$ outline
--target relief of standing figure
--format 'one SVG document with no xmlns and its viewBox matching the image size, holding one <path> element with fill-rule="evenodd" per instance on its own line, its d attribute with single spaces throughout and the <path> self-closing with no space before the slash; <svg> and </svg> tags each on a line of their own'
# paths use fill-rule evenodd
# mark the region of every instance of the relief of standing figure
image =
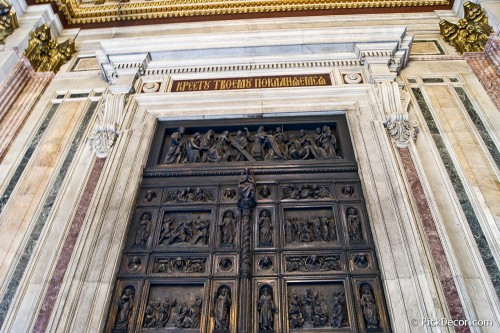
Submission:
<svg viewBox="0 0 500 333">
<path fill-rule="evenodd" d="M 272 234 L 273 228 L 270 211 L 266 209 L 266 210 L 261 211 L 258 224 L 259 224 L 259 245 L 264 246 L 272 246 Z"/>
<path fill-rule="evenodd" d="M 266 286 L 261 288 L 261 295 L 258 303 L 259 325 L 260 331 L 269 331 L 274 332 L 274 313 L 276 312 L 276 308 L 273 300 L 272 291 L 270 286 Z"/>
<path fill-rule="evenodd" d="M 135 290 L 132 286 L 127 286 L 123 291 L 118 304 L 118 313 L 115 328 L 118 329 L 127 329 L 134 305 L 134 298 Z"/>
<path fill-rule="evenodd" d="M 223 219 L 219 224 L 219 226 L 221 230 L 221 245 L 224 246 L 232 246 L 234 241 L 235 232 L 236 228 L 235 225 L 236 219 L 235 221 L 234 213 L 231 211 L 227 211 L 224 213 L 224 217 Z"/>
<path fill-rule="evenodd" d="M 170 146 L 165 158 L 164 161 L 165 164 L 171 164 L 178 163 L 181 161 L 183 149 L 183 143 L 182 139 L 184 135 L 185 131 L 185 127 L 180 127 L 177 132 L 173 133 L 170 138 Z"/>
<path fill-rule="evenodd" d="M 365 324 L 367 328 L 379 328 L 379 319 L 378 312 L 374 296 L 373 295 L 373 291 L 371 287 L 368 283 L 363 283 L 360 288 L 361 292 L 360 304 L 361 306 Z"/>
<path fill-rule="evenodd" d="M 230 308 L 232 303 L 231 296 L 231 292 L 228 286 L 221 286 L 218 291 L 214 303 L 214 309 L 211 315 L 214 317 L 215 323 L 215 332 L 228 332 L 230 323 Z"/>
</svg>

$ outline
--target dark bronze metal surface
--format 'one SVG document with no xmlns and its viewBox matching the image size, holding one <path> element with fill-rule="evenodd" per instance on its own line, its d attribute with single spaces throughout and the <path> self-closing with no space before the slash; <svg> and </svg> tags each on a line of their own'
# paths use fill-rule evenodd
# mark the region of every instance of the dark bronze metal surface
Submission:
<svg viewBox="0 0 500 333">
<path fill-rule="evenodd" d="M 264 119 L 246 119 L 243 125 L 234 121 L 213 120 L 200 122 L 159 123 L 125 244 L 107 322 L 107 332 L 215 332 L 223 333 L 314 332 L 390 332 L 390 326 L 366 209 L 346 122 L 344 116 L 331 116 L 322 118 Z M 236 138 L 246 126 L 248 142 Z M 280 128 L 271 132 L 268 128 Z"/>
</svg>

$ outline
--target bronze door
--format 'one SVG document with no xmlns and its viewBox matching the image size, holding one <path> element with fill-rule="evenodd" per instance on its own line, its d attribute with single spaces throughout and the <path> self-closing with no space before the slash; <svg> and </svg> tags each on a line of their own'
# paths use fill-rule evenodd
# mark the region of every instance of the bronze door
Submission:
<svg viewBox="0 0 500 333">
<path fill-rule="evenodd" d="M 193 122 L 159 124 L 129 229 L 108 317 L 107 328 L 108 332 L 332 332 L 389 332 L 390 328 L 367 213 L 345 118 L 338 116 L 325 118 L 295 118 L 293 123 L 283 123 L 283 119 L 245 120 L 245 124 L 225 121 L 205 121 L 202 126 Z"/>
</svg>

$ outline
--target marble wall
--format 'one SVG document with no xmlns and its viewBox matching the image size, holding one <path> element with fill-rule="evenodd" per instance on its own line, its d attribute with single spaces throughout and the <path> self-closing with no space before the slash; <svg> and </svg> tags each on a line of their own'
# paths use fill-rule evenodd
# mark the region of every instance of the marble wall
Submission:
<svg viewBox="0 0 500 333">
<path fill-rule="evenodd" d="M 453 16 L 453 12 L 377 16 L 293 18 L 195 23 L 77 32 L 78 53 L 51 81 L 13 139 L 0 164 L 0 327 L 4 332 L 99 332 L 104 328 L 118 262 L 157 120 L 234 118 L 345 114 L 349 125 L 380 266 L 393 332 L 454 331 L 449 327 L 436 329 L 422 324 L 422 318 L 479 319 L 492 321 L 492 327 L 462 326 L 460 332 L 497 332 L 500 320 L 500 306 L 498 298 L 499 221 L 498 157 L 500 118 L 497 109 L 465 60 L 439 38 L 439 16 Z M 329 74 L 333 83 L 329 86 L 169 93 L 172 80 L 269 75 L 312 74 Z M 386 129 L 387 113 L 376 83 L 396 79 L 412 98 L 410 119 L 419 121 L 420 136 L 402 150 L 396 147 Z M 118 110 L 112 129 L 118 135 L 106 159 L 96 159 L 88 142 L 100 120 L 105 94 L 128 91 L 134 86 L 136 93 L 129 96 L 123 109 Z M 417 46 L 409 56 L 405 53 L 411 40 L 401 37 L 411 33 Z M 158 90 L 142 89 L 146 83 L 158 83 Z M 106 72 L 100 73 L 98 63 L 105 64 Z M 330 33 L 343 28 L 344 35 Z M 141 64 L 146 72 L 137 74 Z"/>
</svg>

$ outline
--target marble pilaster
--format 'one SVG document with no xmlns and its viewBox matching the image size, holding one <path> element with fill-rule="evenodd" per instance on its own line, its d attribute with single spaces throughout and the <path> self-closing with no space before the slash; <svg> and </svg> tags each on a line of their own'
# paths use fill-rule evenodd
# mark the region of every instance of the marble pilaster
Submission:
<svg viewBox="0 0 500 333">
<path fill-rule="evenodd" d="M 23 57 L 14 68 L 9 76 L 0 87 L 0 127 L 2 130 L 0 133 L 0 162 L 1 162 L 11 143 L 26 119 L 30 114 L 32 109 L 47 86 L 54 75 L 53 73 L 35 73 L 32 68 L 27 59 Z"/>
<path fill-rule="evenodd" d="M 484 53 L 465 53 L 464 55 L 465 59 L 476 76 L 488 94 L 495 105 L 498 111 L 500 111 L 500 37 L 499 33 L 490 35 Z"/>
</svg>

